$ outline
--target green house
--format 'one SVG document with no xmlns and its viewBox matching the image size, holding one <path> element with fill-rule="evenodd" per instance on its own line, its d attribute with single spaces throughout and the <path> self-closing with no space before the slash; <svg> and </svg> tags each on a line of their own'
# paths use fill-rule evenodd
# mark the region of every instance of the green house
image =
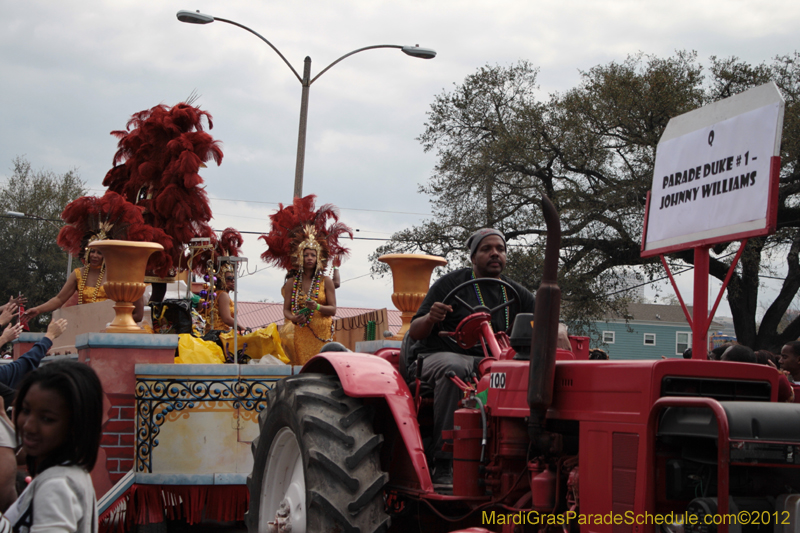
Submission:
<svg viewBox="0 0 800 533">
<path fill-rule="evenodd" d="M 645 304 L 632 304 L 628 304 L 628 313 L 624 316 L 609 314 L 602 320 L 595 323 L 598 334 L 591 335 L 590 348 L 600 348 L 606 351 L 612 360 L 640 359 L 658 359 L 664 356 L 671 358 L 681 358 L 685 349 L 691 347 L 692 331 L 680 305 Z M 721 328 L 721 324 L 712 321 L 708 331 L 713 331 Z M 692 306 L 687 308 L 692 314 Z"/>
</svg>

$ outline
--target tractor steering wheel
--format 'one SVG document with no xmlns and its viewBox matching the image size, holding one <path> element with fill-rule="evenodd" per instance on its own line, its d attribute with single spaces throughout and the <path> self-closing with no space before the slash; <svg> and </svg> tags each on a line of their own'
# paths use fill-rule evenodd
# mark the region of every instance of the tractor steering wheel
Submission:
<svg viewBox="0 0 800 533">
<path fill-rule="evenodd" d="M 461 321 L 454 332 L 440 332 L 440 336 L 448 338 L 463 348 L 470 349 L 477 341 L 478 331 L 476 321 L 481 322 L 481 317 L 475 313 L 484 313 L 488 315 L 490 320 L 492 314 L 507 308 L 510 317 L 518 313 L 521 309 L 519 292 L 510 284 L 500 279 L 494 278 L 479 278 L 461 283 L 449 292 L 441 302 L 447 306 L 456 300 L 470 311 L 470 315 Z M 489 308 L 483 305 L 472 306 L 457 295 L 467 285 L 490 283 L 498 284 L 509 289 L 512 294 L 509 300 L 493 308 Z M 514 324 L 510 319 L 507 329 L 502 331 L 509 333 Z M 476 329 L 468 328 L 471 324 Z M 464 343 L 461 339 L 469 341 Z M 467 329 L 473 331 L 463 331 Z"/>
</svg>

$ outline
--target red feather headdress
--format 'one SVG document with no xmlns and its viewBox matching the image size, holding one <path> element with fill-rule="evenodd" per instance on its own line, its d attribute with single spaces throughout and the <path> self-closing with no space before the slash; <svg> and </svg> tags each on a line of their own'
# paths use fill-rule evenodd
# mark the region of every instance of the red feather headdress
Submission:
<svg viewBox="0 0 800 533">
<path fill-rule="evenodd" d="M 352 229 L 340 222 L 338 209 L 331 204 L 326 204 L 315 210 L 315 195 L 309 195 L 303 198 L 295 198 L 292 205 L 286 206 L 279 204 L 279 210 L 270 216 L 271 224 L 270 234 L 258 237 L 266 242 L 267 250 L 260 256 L 266 263 L 288 270 L 302 269 L 302 254 L 304 249 L 309 248 L 317 250 L 317 268 L 324 270 L 330 257 L 334 256 L 345 257 L 350 251 L 339 244 L 339 238 L 346 234 L 353 238 Z"/>
<path fill-rule="evenodd" d="M 233 228 L 225 228 L 216 243 L 215 250 L 216 257 L 222 257 L 227 256 L 238 257 L 241 252 L 241 247 L 243 243 L 243 237 L 238 231 Z M 234 266 L 229 262 L 223 262 L 220 266 L 219 272 L 221 278 L 228 272 L 233 272 Z"/>
<path fill-rule="evenodd" d="M 57 238 L 57 244 L 74 256 L 82 256 L 88 244 L 94 240 L 113 239 L 156 242 L 167 248 L 172 246 L 172 239 L 163 231 L 145 223 L 142 214 L 142 209 L 125 200 L 121 195 L 113 192 L 108 192 L 102 197 L 81 197 L 68 204 L 60 216 L 68 224 L 61 229 Z M 163 251 L 151 255 L 147 269 L 158 269 L 169 263 L 169 258 Z"/>
<path fill-rule="evenodd" d="M 215 250 L 217 256 L 229 256 L 238 257 L 241 252 L 241 248 L 243 244 L 243 238 L 241 234 L 233 228 L 225 228 L 216 243 Z"/>
<path fill-rule="evenodd" d="M 238 257 L 241 252 L 241 248 L 243 244 L 243 238 L 240 232 L 232 228 L 225 228 L 218 239 L 214 233 L 209 240 L 214 248 L 210 250 L 206 249 L 194 255 L 192 262 L 193 267 L 192 270 L 199 274 L 205 274 L 210 260 L 215 266 L 217 257 L 227 256 Z M 231 265 L 226 262 L 222 267 L 220 271 L 224 270 L 231 271 Z"/>
<path fill-rule="evenodd" d="M 171 107 L 160 105 L 133 115 L 124 130 L 111 132 L 119 139 L 118 148 L 113 160 L 114 167 L 107 173 L 103 183 L 109 190 L 121 194 L 130 202 L 142 207 L 145 222 L 162 230 L 172 238 L 173 245 L 166 251 L 170 264 L 154 274 L 166 277 L 170 268 L 185 265 L 184 247 L 195 237 L 212 237 L 214 233 L 209 224 L 212 214 L 199 169 L 212 159 L 219 165 L 223 156 L 220 144 L 204 131 L 203 118 L 207 120 L 209 129 L 213 128 L 212 118 L 209 113 L 187 103 L 181 103 Z"/>
</svg>

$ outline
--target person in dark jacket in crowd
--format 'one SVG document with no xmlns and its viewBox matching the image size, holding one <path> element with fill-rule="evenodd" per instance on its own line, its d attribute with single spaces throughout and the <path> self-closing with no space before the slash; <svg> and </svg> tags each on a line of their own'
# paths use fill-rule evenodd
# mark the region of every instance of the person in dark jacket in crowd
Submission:
<svg viewBox="0 0 800 533">
<path fill-rule="evenodd" d="M 52 345 L 54 340 L 65 331 L 67 324 L 67 319 L 52 320 L 44 337 L 40 340 L 28 351 L 13 362 L 0 366 L 0 383 L 13 387 L 17 385 L 26 374 L 36 369 Z M 23 327 L 19 324 L 7 326 L 0 338 L 0 346 L 18 338 Z"/>
</svg>

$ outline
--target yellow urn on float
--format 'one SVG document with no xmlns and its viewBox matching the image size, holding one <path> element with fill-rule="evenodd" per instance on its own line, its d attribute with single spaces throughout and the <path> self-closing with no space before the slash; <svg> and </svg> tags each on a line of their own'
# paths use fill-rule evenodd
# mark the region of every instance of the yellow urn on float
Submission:
<svg viewBox="0 0 800 533">
<path fill-rule="evenodd" d="M 142 297 L 146 286 L 144 282 L 146 265 L 151 254 L 164 249 L 159 243 L 116 240 L 100 240 L 92 242 L 89 246 L 102 252 L 106 266 L 106 280 L 103 286 L 107 297 L 115 302 L 115 318 L 103 332 L 108 333 L 145 333 L 144 329 L 137 325 L 132 316 L 136 301 Z"/>
<path fill-rule="evenodd" d="M 392 301 L 396 308 L 401 311 L 402 325 L 398 333 L 392 339 L 401 340 L 409 328 L 412 319 L 427 294 L 430 284 L 430 280 L 434 267 L 447 265 L 447 260 L 438 256 L 418 254 L 386 254 L 377 259 L 382 262 L 388 264 L 392 272 L 393 286 Z"/>
</svg>

